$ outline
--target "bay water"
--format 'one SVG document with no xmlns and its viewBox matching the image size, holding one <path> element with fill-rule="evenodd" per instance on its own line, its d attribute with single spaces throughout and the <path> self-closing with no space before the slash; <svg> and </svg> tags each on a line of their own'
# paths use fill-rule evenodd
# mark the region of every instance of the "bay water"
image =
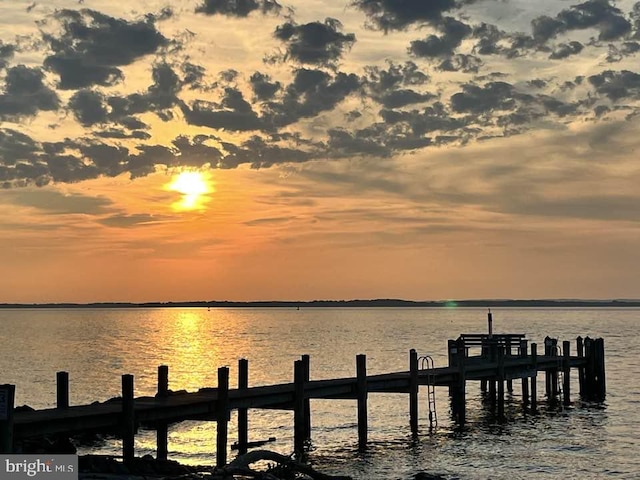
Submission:
<svg viewBox="0 0 640 480">
<path fill-rule="evenodd" d="M 249 385 L 265 385 L 293 381 L 293 362 L 303 354 L 311 355 L 310 379 L 355 376 L 355 355 L 366 354 L 368 374 L 408 370 L 409 349 L 433 357 L 436 366 L 447 366 L 446 342 L 462 333 L 483 333 L 487 331 L 486 308 L 303 308 L 299 310 L 282 308 L 246 308 L 0 309 L 0 383 L 16 384 L 16 404 L 40 408 L 55 407 L 55 372 L 70 372 L 70 404 L 86 404 L 120 395 L 121 374 L 134 374 L 136 395 L 155 394 L 158 365 L 169 365 L 170 389 L 191 391 L 216 385 L 218 366 L 230 366 L 231 386 L 236 386 L 238 359 L 249 359 Z M 311 400 L 312 444 L 309 459 L 313 466 L 327 473 L 349 475 L 356 479 L 409 479 L 419 472 L 437 473 L 451 478 L 472 479 L 640 478 L 640 403 L 639 308 L 502 308 L 493 310 L 495 333 L 525 333 L 530 342 L 538 342 L 540 352 L 546 335 L 571 342 L 574 355 L 576 336 L 604 337 L 607 375 L 607 397 L 604 403 L 597 404 L 580 401 L 575 370 L 572 379 L 572 406 L 546 405 L 542 377 L 538 386 L 539 414 L 533 415 L 522 409 L 519 381 L 514 381 L 515 391 L 507 400 L 506 420 L 497 419 L 483 403 L 477 382 L 467 382 L 467 426 L 458 430 L 451 420 L 447 388 L 436 388 L 437 428 L 429 429 L 426 389 L 420 392 L 420 434 L 416 440 L 410 436 L 407 394 L 369 394 L 369 448 L 363 454 L 357 451 L 356 401 L 350 400 Z M 186 421 L 169 427 L 169 458 L 188 464 L 215 464 L 215 422 Z M 293 413 L 253 409 L 249 413 L 250 440 L 277 439 L 264 447 L 288 455 L 293 451 Z M 108 437 L 98 443 L 82 447 L 79 453 L 120 454 L 120 440 Z M 136 455 L 155 454 L 155 431 L 141 429 L 136 438 Z M 235 438 L 235 414 L 231 414 L 230 439 Z"/>
</svg>

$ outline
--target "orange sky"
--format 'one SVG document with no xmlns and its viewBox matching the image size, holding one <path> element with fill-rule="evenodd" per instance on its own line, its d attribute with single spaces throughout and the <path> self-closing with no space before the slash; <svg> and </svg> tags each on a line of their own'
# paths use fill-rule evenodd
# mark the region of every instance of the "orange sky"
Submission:
<svg viewBox="0 0 640 480">
<path fill-rule="evenodd" d="M 185 1 L 169 9 L 159 1 L 121 4 L 58 0 L 44 5 L 21 2 L 0 3 L 0 184 L 0 302 L 54 302 L 402 298 L 418 300 L 480 298 L 638 298 L 640 262 L 640 169 L 637 159 L 640 74 L 636 73 L 640 12 L 633 2 L 525 2 L 521 0 L 392 4 L 382 1 L 251 1 L 243 11 L 232 0 Z M 198 172 L 207 187 L 185 207 L 183 194 L 169 187 L 182 171 Z"/>
</svg>

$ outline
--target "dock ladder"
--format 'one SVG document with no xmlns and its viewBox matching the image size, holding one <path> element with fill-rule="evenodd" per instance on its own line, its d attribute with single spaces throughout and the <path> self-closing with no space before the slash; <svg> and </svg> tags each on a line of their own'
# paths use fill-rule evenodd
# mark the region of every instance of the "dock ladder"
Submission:
<svg viewBox="0 0 640 480">
<path fill-rule="evenodd" d="M 435 385 L 434 362 L 431 356 L 426 355 L 419 358 L 419 366 L 421 370 L 426 370 L 427 374 L 427 389 L 428 403 L 430 430 L 437 426 L 437 413 L 436 408 Z"/>
</svg>

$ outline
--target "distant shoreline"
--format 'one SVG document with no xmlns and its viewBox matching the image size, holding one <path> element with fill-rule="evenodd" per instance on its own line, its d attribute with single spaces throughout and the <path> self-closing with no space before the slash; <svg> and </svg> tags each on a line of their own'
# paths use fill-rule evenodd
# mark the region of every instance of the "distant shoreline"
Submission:
<svg viewBox="0 0 640 480">
<path fill-rule="evenodd" d="M 253 308 L 370 308 L 376 307 L 397 308 L 453 308 L 457 307 L 498 308 L 515 307 L 520 308 L 547 307 L 570 308 L 607 307 L 640 307 L 640 300 L 551 300 L 547 299 L 537 300 L 481 300 L 415 301 L 395 299 L 375 299 L 373 300 L 327 300 L 305 301 L 249 301 L 245 302 L 229 301 L 152 302 L 136 303 L 130 302 L 68 303 L 35 303 L 31 304 L 15 303 L 0 303 L 0 309 L 57 309 L 90 308 L 102 309 L 117 308 Z"/>
</svg>

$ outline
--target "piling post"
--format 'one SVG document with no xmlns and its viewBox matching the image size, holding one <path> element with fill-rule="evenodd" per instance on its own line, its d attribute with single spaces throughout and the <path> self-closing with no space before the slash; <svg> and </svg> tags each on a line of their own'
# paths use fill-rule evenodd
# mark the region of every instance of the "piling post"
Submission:
<svg viewBox="0 0 640 480">
<path fill-rule="evenodd" d="M 529 382 L 526 376 L 521 379 L 522 400 L 525 407 L 529 402 Z M 520 341 L 520 346 L 519 353 L 521 358 L 526 358 L 528 351 L 528 340 L 524 339 Z"/>
<path fill-rule="evenodd" d="M 563 341 L 562 354 L 563 352 L 563 404 L 566 406 L 570 405 L 570 364 L 570 341 Z"/>
<path fill-rule="evenodd" d="M 414 437 L 418 435 L 418 394 L 419 390 L 418 373 L 418 358 L 416 349 L 411 349 L 409 353 L 409 370 L 410 374 L 409 383 L 409 402 L 410 424 L 411 433 Z"/>
<path fill-rule="evenodd" d="M 248 447 L 248 409 L 244 407 L 242 408 L 238 408 L 237 416 L 238 428 L 238 453 L 243 454 L 247 453 Z M 238 366 L 238 390 L 246 390 L 248 387 L 248 359 L 239 359 Z"/>
<path fill-rule="evenodd" d="M 167 460 L 168 452 L 168 423 L 160 420 L 156 425 L 156 458 L 159 460 Z M 169 369 L 167 365 L 158 365 L 157 380 L 157 391 L 156 398 L 162 399 L 167 397 L 169 392 L 168 383 L 168 371 Z"/>
<path fill-rule="evenodd" d="M 304 398 L 304 366 L 302 360 L 296 360 L 294 363 L 294 454 L 300 458 L 304 453 L 305 435 L 306 426 Z"/>
<path fill-rule="evenodd" d="M 481 379 L 480 384 L 480 388 L 481 392 L 486 393 L 487 391 L 487 380 L 485 379 Z"/>
<path fill-rule="evenodd" d="M 578 367 L 579 393 L 582 398 L 585 396 L 585 368 L 582 365 Z M 576 342 L 577 356 L 580 358 L 584 358 L 584 345 L 582 336 L 577 336 Z"/>
<path fill-rule="evenodd" d="M 218 385 L 216 405 L 216 420 L 217 424 L 216 433 L 216 465 L 220 468 L 226 465 L 227 461 L 227 442 L 228 438 L 229 404 L 229 367 L 220 367 L 218 370 Z"/>
<path fill-rule="evenodd" d="M 558 387 L 559 367 L 562 361 L 559 355 L 558 346 L 558 339 L 551 339 L 551 347 L 550 352 L 552 356 L 556 358 L 556 364 L 553 368 L 551 372 L 551 397 L 554 401 L 557 400 L 559 394 Z"/>
<path fill-rule="evenodd" d="M 498 412 L 498 418 L 504 418 L 505 388 L 505 351 L 503 346 L 499 346 L 497 351 L 498 357 Z"/>
<path fill-rule="evenodd" d="M 455 367 L 457 359 L 456 354 L 457 356 L 457 348 L 455 340 L 448 340 L 447 344 L 448 360 L 448 367 Z M 448 388 L 450 397 L 453 398 L 455 389 L 453 382 Z"/>
<path fill-rule="evenodd" d="M 585 398 L 590 399 L 594 396 L 594 388 L 595 366 L 594 349 L 593 340 L 587 336 L 584 340 L 584 348 L 586 360 L 585 375 L 585 381 L 584 379 L 585 387 Z"/>
<path fill-rule="evenodd" d="M 357 394 L 357 408 L 358 430 L 358 444 L 360 452 L 366 449 L 368 431 L 367 402 L 368 393 L 367 388 L 367 380 L 366 355 L 360 353 L 356 358 Z"/>
<path fill-rule="evenodd" d="M 311 438 L 311 418 L 310 399 L 305 397 L 304 404 L 305 428 L 305 442 L 309 442 Z M 303 354 L 301 358 L 303 364 L 304 376 L 304 380 L 305 384 L 310 381 L 310 356 L 307 354 Z"/>
<path fill-rule="evenodd" d="M 135 454 L 135 417 L 134 394 L 134 375 L 126 374 L 122 376 L 122 437 L 123 459 L 124 463 L 128 465 L 133 461 Z"/>
<path fill-rule="evenodd" d="M 545 395 L 548 399 L 552 397 L 552 381 L 551 374 L 550 370 L 545 370 Z M 545 357 L 549 357 L 551 354 L 551 349 L 552 339 L 547 335 L 544 340 L 544 353 Z"/>
<path fill-rule="evenodd" d="M 601 337 L 594 340 L 595 354 L 595 362 L 596 384 L 596 396 L 598 401 L 604 401 L 606 394 L 605 362 L 604 349 L 604 341 Z"/>
<path fill-rule="evenodd" d="M 56 375 L 56 405 L 58 409 L 65 409 L 69 407 L 69 373 L 65 371 L 59 371 Z"/>
<path fill-rule="evenodd" d="M 456 384 L 454 397 L 455 415 L 459 426 L 463 426 L 466 422 L 466 379 L 465 362 L 466 348 L 464 339 L 460 338 L 456 341 L 457 354 L 456 355 L 456 363 L 458 371 L 456 377 Z"/>
<path fill-rule="evenodd" d="M 531 387 L 530 391 L 531 405 L 531 411 L 536 413 L 537 407 L 537 351 L 537 343 L 531 343 L 531 365 L 533 372 L 531 379 Z"/>
<path fill-rule="evenodd" d="M 9 454 L 13 453 L 14 449 L 13 442 L 14 434 L 14 413 L 15 391 L 15 385 L 6 384 L 4 385 L 0 385 L 0 453 Z"/>
</svg>

